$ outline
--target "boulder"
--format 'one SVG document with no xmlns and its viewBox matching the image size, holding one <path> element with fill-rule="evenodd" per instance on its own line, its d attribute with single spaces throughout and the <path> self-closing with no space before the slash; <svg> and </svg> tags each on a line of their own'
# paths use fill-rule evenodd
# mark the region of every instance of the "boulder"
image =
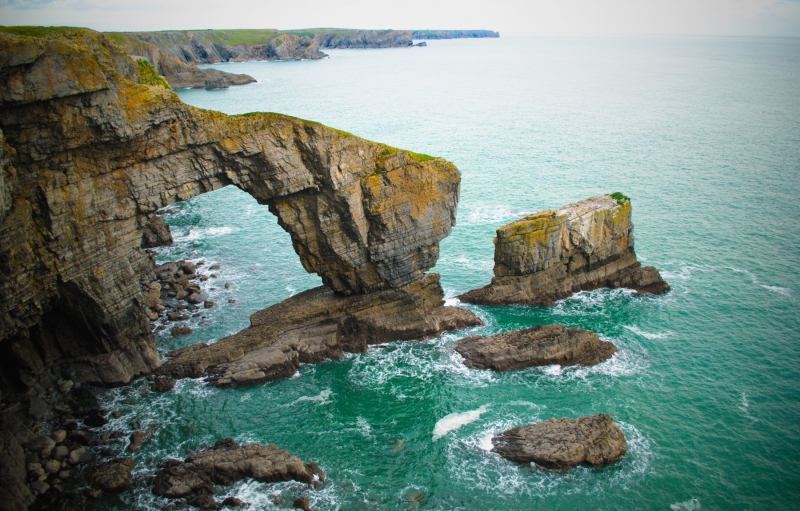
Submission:
<svg viewBox="0 0 800 511">
<path fill-rule="evenodd" d="M 625 438 L 622 432 L 609 415 L 605 414 L 581 417 L 576 420 L 566 418 L 558 420 L 554 418 L 543 422 L 510 429 L 497 436 L 492 438 L 493 450 L 505 458 L 515 462 L 528 463 L 532 462 L 547 468 L 565 470 L 580 464 L 597 467 L 616 462 L 625 454 L 627 446 Z"/>
<path fill-rule="evenodd" d="M 465 358 L 464 364 L 469 367 L 499 371 L 557 364 L 563 366 L 590 366 L 605 361 L 618 350 L 613 343 L 600 340 L 596 333 L 586 330 L 566 327 L 559 324 L 532 327 L 528 329 L 511 331 L 487 337 L 473 336 L 462 339 L 456 343 L 454 349 Z"/>
<path fill-rule="evenodd" d="M 205 296 L 199 293 L 195 292 L 190 295 L 185 300 L 192 304 L 199 304 L 204 302 L 208 299 Z"/>
<path fill-rule="evenodd" d="M 131 480 L 134 463 L 132 458 L 120 458 L 108 462 L 102 463 L 97 466 L 89 473 L 88 478 L 89 482 L 93 488 L 110 493 L 121 493 L 131 488 Z"/>
<path fill-rule="evenodd" d="M 494 277 L 489 285 L 460 295 L 459 299 L 464 302 L 490 305 L 511 304 L 542 305 L 547 306 L 580 290 L 590 290 L 604 287 L 615 288 L 626 287 L 642 293 L 661 294 L 671 289 L 654 267 L 641 267 L 634 252 L 634 241 L 630 199 L 620 194 L 593 197 L 555 210 L 543 211 L 506 225 L 497 230 L 495 241 L 495 254 Z"/>
<path fill-rule="evenodd" d="M 52 456 L 54 460 L 62 460 L 66 458 L 69 453 L 67 446 L 63 445 L 58 445 L 52 452 Z"/>
<path fill-rule="evenodd" d="M 213 446 L 183 460 L 167 460 L 157 474 L 154 482 L 153 494 L 170 498 L 177 498 L 211 496 L 217 491 L 216 484 L 229 486 L 240 480 L 251 478 L 261 482 L 277 482 L 293 480 L 310 484 L 316 478 L 324 478 L 324 474 L 315 464 L 304 464 L 301 460 L 272 444 L 264 445 L 256 444 L 240 445 L 231 439 L 226 439 L 218 442 Z"/>
<path fill-rule="evenodd" d="M 175 337 L 192 334 L 193 330 L 189 326 L 185 325 L 180 325 L 172 328 L 171 331 L 172 336 Z"/>
<path fill-rule="evenodd" d="M 171 377 L 166 375 L 158 375 L 155 379 L 151 386 L 151 390 L 158 392 L 165 392 L 170 390 L 174 388 L 175 384 L 175 380 Z"/>
<path fill-rule="evenodd" d="M 149 433 L 142 431 L 134 431 L 130 437 L 130 442 L 127 448 L 127 451 L 132 452 L 136 452 L 140 450 L 143 443 L 149 438 Z"/>
</svg>

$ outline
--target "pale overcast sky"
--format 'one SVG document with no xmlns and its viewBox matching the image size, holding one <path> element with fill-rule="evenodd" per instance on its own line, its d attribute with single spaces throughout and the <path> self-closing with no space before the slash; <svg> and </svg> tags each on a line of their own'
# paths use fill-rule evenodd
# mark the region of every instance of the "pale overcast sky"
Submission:
<svg viewBox="0 0 800 511">
<path fill-rule="evenodd" d="M 627 35 L 652 34 L 766 35 L 800 36 L 800 0 L 460 0 L 205 0 L 0 0 L 0 25 L 57 25 L 84 26 L 99 30 L 151 30 L 219 28 L 277 28 L 281 29 L 319 27 L 417 29 L 429 28 L 446 29 L 473 28 L 499 30 L 502 35 Z"/>
</svg>

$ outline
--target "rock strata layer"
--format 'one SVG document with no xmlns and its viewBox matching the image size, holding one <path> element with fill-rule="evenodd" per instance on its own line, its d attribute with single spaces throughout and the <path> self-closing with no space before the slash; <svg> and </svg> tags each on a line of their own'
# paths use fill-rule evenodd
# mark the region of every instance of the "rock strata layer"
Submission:
<svg viewBox="0 0 800 511">
<path fill-rule="evenodd" d="M 574 420 L 566 418 L 558 420 L 554 418 L 544 422 L 513 428 L 492 439 L 493 451 L 512 461 L 524 463 L 532 462 L 547 468 L 563 470 L 582 464 L 597 467 L 616 462 L 625 454 L 627 447 L 626 441 L 622 432 L 609 415 L 605 414 L 591 415 Z"/>
<path fill-rule="evenodd" d="M 574 328 L 567 328 L 563 325 L 555 324 L 508 332 L 487 337 L 475 336 L 467 337 L 457 342 L 454 348 L 465 359 L 464 363 L 469 367 L 499 371 L 518 369 L 534 366 L 558 365 L 565 366 L 577 365 L 586 366 L 595 365 L 608 359 L 618 350 L 613 343 L 600 340 L 595 332 Z"/>
<path fill-rule="evenodd" d="M 202 503 L 207 501 L 216 491 L 216 485 L 229 486 L 243 479 L 251 478 L 261 482 L 280 482 L 293 480 L 309 484 L 324 482 L 324 472 L 314 463 L 305 464 L 298 458 L 272 444 L 264 445 L 256 444 L 240 445 L 230 438 L 216 442 L 214 446 L 187 458 L 183 461 L 172 459 L 166 461 L 155 477 L 153 494 L 170 498 L 193 498 Z M 217 507 L 206 505 L 202 507 Z"/>
<path fill-rule="evenodd" d="M 308 290 L 252 315 L 250 328 L 212 344 L 198 344 L 166 354 L 170 358 L 158 369 L 158 373 L 176 378 L 207 376 L 209 381 L 218 386 L 249 384 L 293 375 L 301 363 L 321 362 L 328 358 L 339 358 L 346 352 L 365 352 L 368 345 L 397 340 L 404 340 L 436 335 L 445 330 L 453 330 L 481 324 L 481 320 L 465 309 L 444 306 L 443 295 L 438 274 L 427 274 L 413 282 L 396 289 L 388 289 L 366 294 L 343 296 L 323 287 Z"/>
<path fill-rule="evenodd" d="M 187 106 L 169 89 L 139 84 L 139 65 L 106 35 L 83 29 L 51 29 L 41 38 L 0 33 L 0 294 L 4 300 L 0 326 L 0 381 L 4 389 L 27 388 L 54 368 L 59 378 L 104 385 L 122 385 L 137 375 L 149 373 L 160 364 L 146 311 L 148 299 L 157 307 L 158 289 L 143 290 L 156 279 L 154 262 L 143 247 L 169 241 L 169 233 L 158 224 L 155 213 L 161 207 L 230 185 L 237 186 L 268 206 L 288 232 L 306 270 L 320 274 L 325 285 L 344 295 L 400 288 L 419 279 L 438 260 L 439 241 L 448 235 L 455 221 L 460 182 L 460 172 L 450 162 L 377 144 L 315 123 L 275 114 L 228 115 Z"/>
<path fill-rule="evenodd" d="M 606 195 L 595 197 L 554 210 L 543 211 L 511 223 L 497 230 L 495 241 L 495 256 L 494 277 L 489 285 L 458 296 L 463 302 L 492 305 L 519 303 L 529 305 L 549 305 L 578 291 L 602 288 L 630 288 L 642 293 L 661 294 L 671 289 L 654 267 L 641 267 L 634 252 L 634 241 L 630 199 Z"/>
</svg>

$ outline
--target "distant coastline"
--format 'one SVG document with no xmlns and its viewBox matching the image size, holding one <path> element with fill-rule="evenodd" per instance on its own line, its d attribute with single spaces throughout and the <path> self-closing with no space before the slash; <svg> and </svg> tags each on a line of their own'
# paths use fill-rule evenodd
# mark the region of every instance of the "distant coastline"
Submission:
<svg viewBox="0 0 800 511">
<path fill-rule="evenodd" d="M 398 48 L 415 46 L 413 40 L 467 38 L 498 38 L 500 33 L 489 30 L 369 30 L 326 28 L 314 28 L 282 31 L 273 29 L 199 30 L 143 32 L 111 32 L 105 33 L 131 55 L 149 60 L 156 70 L 175 88 L 214 88 L 253 83 L 254 79 L 247 75 L 236 75 L 212 69 L 199 69 L 197 65 L 230 62 L 321 59 L 327 56 L 322 49 Z"/>
</svg>

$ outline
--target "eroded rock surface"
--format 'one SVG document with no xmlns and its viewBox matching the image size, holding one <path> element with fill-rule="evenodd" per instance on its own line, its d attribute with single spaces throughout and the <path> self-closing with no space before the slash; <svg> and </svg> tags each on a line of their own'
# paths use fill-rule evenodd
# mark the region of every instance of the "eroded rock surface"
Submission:
<svg viewBox="0 0 800 511">
<path fill-rule="evenodd" d="M 461 176 L 455 166 L 444 160 L 398 150 L 314 123 L 275 114 L 229 116 L 184 105 L 171 90 L 138 84 L 138 65 L 106 35 L 83 29 L 54 29 L 48 36 L 35 38 L 0 33 L 0 264 L 0 293 L 4 305 L 0 323 L 0 378 L 6 386 L 32 384 L 54 366 L 69 380 L 117 386 L 160 365 L 149 323 L 142 286 L 154 280 L 154 263 L 143 247 L 168 240 L 166 231 L 158 227 L 157 209 L 229 185 L 237 186 L 268 206 L 291 236 L 305 269 L 319 274 L 326 285 L 341 294 L 356 294 L 401 287 L 418 279 L 437 260 L 440 240 L 448 235 L 455 221 Z"/>
<path fill-rule="evenodd" d="M 158 373 L 176 378 L 208 376 L 210 381 L 219 386 L 254 383 L 293 375 L 301 363 L 320 362 L 328 358 L 339 358 L 346 352 L 365 352 L 368 344 L 432 336 L 446 330 L 453 330 L 481 324 L 481 320 L 467 310 L 455 307 L 445 307 L 438 274 L 427 274 L 413 282 L 396 289 L 388 289 L 363 295 L 341 296 L 324 287 L 311 289 L 254 314 L 249 328 L 212 344 L 198 344 L 167 354 L 170 358 L 158 369 Z"/>
<path fill-rule="evenodd" d="M 599 414 L 582 417 L 576 420 L 566 418 L 558 420 L 554 418 L 544 422 L 513 428 L 492 439 L 493 451 L 512 461 L 526 463 L 533 462 L 544 467 L 563 470 L 582 464 L 598 467 L 618 461 L 626 452 L 627 446 L 624 435 L 608 414 Z"/>
<path fill-rule="evenodd" d="M 590 366 L 605 361 L 618 350 L 613 343 L 600 340 L 596 333 L 586 330 L 566 327 L 560 324 L 554 324 L 507 332 L 487 337 L 473 336 L 459 340 L 453 348 L 465 358 L 464 364 L 469 367 L 502 371 L 535 366 L 543 366 L 557 364 L 563 366 L 579 365 Z"/>
<path fill-rule="evenodd" d="M 298 458 L 272 444 L 265 445 L 253 444 L 241 446 L 231 439 L 226 439 L 217 442 L 214 446 L 187 458 L 183 461 L 171 459 L 167 460 L 156 476 L 152 493 L 169 498 L 200 497 L 211 497 L 216 491 L 215 485 L 229 486 L 242 479 L 251 478 L 261 482 L 279 482 L 293 480 L 309 484 L 324 481 L 324 472 L 314 463 L 305 464 Z"/>
<path fill-rule="evenodd" d="M 88 480 L 93 487 L 102 491 L 112 493 L 121 493 L 131 488 L 131 480 L 134 463 L 132 458 L 120 458 L 108 462 L 102 463 L 92 469 L 88 476 Z"/>
<path fill-rule="evenodd" d="M 558 210 L 547 210 L 511 223 L 497 230 L 495 242 L 495 276 L 489 285 L 466 293 L 458 297 L 464 302 L 482 304 L 504 304 L 549 305 L 578 291 L 604 287 L 633 289 L 642 293 L 661 294 L 671 289 L 654 267 L 641 267 L 634 252 L 634 242 L 630 200 L 623 197 L 616 199 L 607 194 L 565 206 Z"/>
</svg>

